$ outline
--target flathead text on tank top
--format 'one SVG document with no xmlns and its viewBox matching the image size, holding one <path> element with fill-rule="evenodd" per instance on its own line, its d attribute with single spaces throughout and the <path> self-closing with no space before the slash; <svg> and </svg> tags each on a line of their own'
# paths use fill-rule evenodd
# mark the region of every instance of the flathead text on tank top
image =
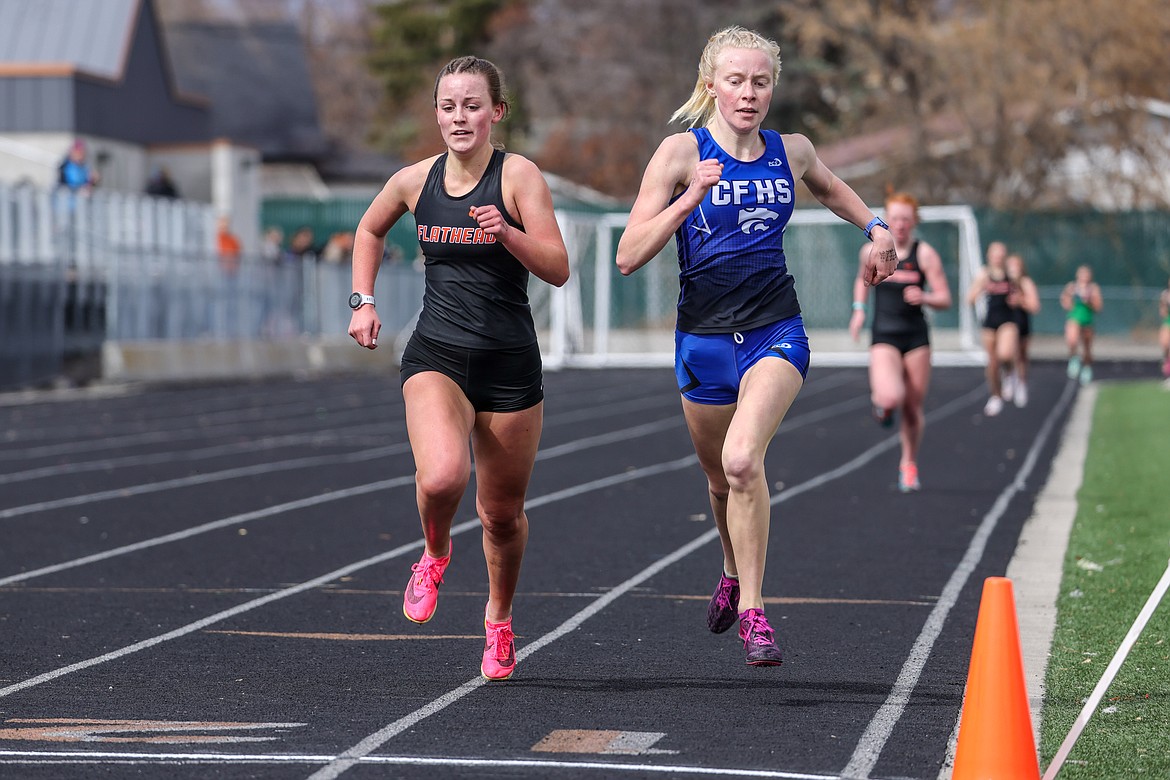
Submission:
<svg viewBox="0 0 1170 780">
<path fill-rule="evenodd" d="M 442 226 L 438 225 L 427 225 L 419 224 L 418 229 L 418 240 L 422 242 L 469 245 L 492 244 L 496 243 L 496 236 L 485 232 L 482 228 Z"/>
</svg>

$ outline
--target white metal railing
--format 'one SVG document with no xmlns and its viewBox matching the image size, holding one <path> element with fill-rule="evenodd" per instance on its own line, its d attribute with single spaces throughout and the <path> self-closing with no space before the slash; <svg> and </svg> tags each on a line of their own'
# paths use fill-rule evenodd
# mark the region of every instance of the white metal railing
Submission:
<svg viewBox="0 0 1170 780">
<path fill-rule="evenodd" d="M 235 270 L 222 268 L 216 253 L 215 214 L 209 204 L 98 190 L 86 194 L 0 183 L 0 385 L 25 384 L 53 378 L 71 354 L 97 351 L 102 341 L 175 340 L 267 340 L 309 336 L 345 337 L 350 312 L 345 303 L 351 287 L 349 263 L 318 262 L 313 254 L 270 261 L 251 255 L 243 257 Z M 384 264 L 375 293 L 385 327 L 403 328 L 416 313 L 422 296 L 422 273 L 410 263 Z"/>
</svg>

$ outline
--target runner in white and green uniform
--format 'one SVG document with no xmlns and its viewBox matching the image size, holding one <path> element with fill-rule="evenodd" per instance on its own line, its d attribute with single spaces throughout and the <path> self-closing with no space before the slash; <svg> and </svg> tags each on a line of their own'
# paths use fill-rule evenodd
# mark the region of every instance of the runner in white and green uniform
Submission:
<svg viewBox="0 0 1170 780">
<path fill-rule="evenodd" d="M 1093 281 L 1092 269 L 1087 265 L 1082 265 L 1077 269 L 1074 281 L 1067 283 L 1061 295 L 1061 306 L 1068 312 L 1065 324 L 1065 340 L 1069 351 L 1068 374 L 1069 379 L 1078 379 L 1083 386 L 1092 380 L 1092 346 L 1095 318 L 1102 306 L 1101 288 Z"/>
</svg>

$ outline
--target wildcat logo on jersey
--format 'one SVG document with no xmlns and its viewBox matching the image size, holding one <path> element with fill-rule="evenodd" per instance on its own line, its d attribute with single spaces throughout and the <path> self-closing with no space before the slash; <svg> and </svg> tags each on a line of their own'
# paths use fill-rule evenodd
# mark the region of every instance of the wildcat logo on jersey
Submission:
<svg viewBox="0 0 1170 780">
<path fill-rule="evenodd" d="M 496 239 L 494 235 L 487 233 L 481 228 L 418 225 L 418 238 L 420 242 L 458 244 L 490 244 L 495 243 Z"/>
<path fill-rule="evenodd" d="M 760 207 L 751 207 L 740 210 L 738 217 L 739 229 L 746 234 L 750 234 L 754 231 L 765 231 L 770 227 L 770 223 L 779 218 L 779 214 L 772 210 Z"/>
<path fill-rule="evenodd" d="M 710 198 L 713 205 L 738 205 L 753 201 L 758 204 L 763 205 L 775 203 L 786 204 L 793 201 L 790 181 L 783 179 L 759 180 L 740 180 L 721 180 L 714 185 L 710 191 Z"/>
</svg>

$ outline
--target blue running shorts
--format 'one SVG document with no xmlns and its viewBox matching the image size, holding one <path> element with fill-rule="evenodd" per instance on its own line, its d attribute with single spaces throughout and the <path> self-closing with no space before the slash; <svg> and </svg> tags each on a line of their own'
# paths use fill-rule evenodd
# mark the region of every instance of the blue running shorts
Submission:
<svg viewBox="0 0 1170 780">
<path fill-rule="evenodd" d="M 796 316 L 749 330 L 724 334 L 695 334 L 676 331 L 675 371 L 679 389 L 683 396 L 692 402 L 713 405 L 726 405 L 737 402 L 740 381 L 747 370 L 766 357 L 780 357 L 786 359 L 806 378 L 810 361 L 810 347 L 801 316 Z"/>
</svg>

